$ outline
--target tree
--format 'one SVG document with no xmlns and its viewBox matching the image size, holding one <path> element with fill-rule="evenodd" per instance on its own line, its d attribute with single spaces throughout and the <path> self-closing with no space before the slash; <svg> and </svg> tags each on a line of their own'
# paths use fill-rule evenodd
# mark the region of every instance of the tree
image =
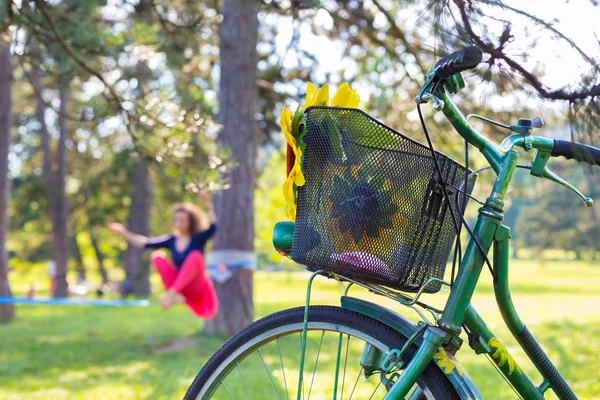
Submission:
<svg viewBox="0 0 600 400">
<path fill-rule="evenodd" d="M 3 94 L 0 97 L 0 296 L 11 296 L 11 292 L 8 280 L 8 256 L 6 247 L 6 243 L 8 230 L 8 210 L 9 188 L 10 184 L 8 170 L 8 161 L 9 149 L 11 141 L 12 121 L 13 117 L 12 112 L 12 65 L 10 47 L 10 42 L 7 41 L 5 36 L 0 39 L 0 92 Z M 0 321 L 10 321 L 14 316 L 14 305 L 10 304 L 0 304 Z"/>
<path fill-rule="evenodd" d="M 138 160 L 134 165 L 134 171 L 133 178 L 131 183 L 134 187 L 131 201 L 131 205 L 128 223 L 128 229 L 139 234 L 147 236 L 149 232 L 151 185 L 147 166 L 144 160 Z M 140 296 L 150 296 L 149 269 L 147 263 L 142 263 L 142 249 L 129 245 L 125 254 L 126 287 L 123 289 L 126 294 L 130 292 Z"/>
<path fill-rule="evenodd" d="M 53 220 L 54 205 L 52 192 L 51 191 L 54 186 L 53 159 L 50 143 L 50 138 L 45 118 L 46 107 L 42 95 L 43 88 L 41 82 L 41 74 L 39 69 L 42 64 L 42 59 L 37 42 L 33 39 L 30 46 L 30 51 L 32 59 L 30 77 L 36 100 L 36 108 L 35 115 L 40 125 L 41 146 L 43 154 L 43 174 L 46 186 L 46 190 L 49 202 L 49 211 L 50 219 Z"/>
<path fill-rule="evenodd" d="M 254 249 L 253 241 L 254 219 L 254 191 L 256 179 L 257 126 L 256 120 L 258 89 L 256 84 L 257 70 L 257 58 L 258 0 L 224 0 L 221 11 L 223 18 L 220 29 L 220 71 L 219 122 L 224 126 L 218 137 L 218 143 L 231 149 L 231 156 L 238 165 L 225 175 L 231 188 L 216 195 L 215 207 L 219 225 L 214 241 L 213 252 L 223 252 L 232 250 L 252 253 Z M 253 270 L 244 269 L 233 269 L 231 278 L 226 283 L 215 283 L 220 303 L 220 311 L 214 319 L 206 322 L 205 329 L 207 333 L 224 333 L 233 335 L 251 322 L 254 316 L 253 295 Z"/>
<path fill-rule="evenodd" d="M 66 192 L 67 164 L 67 151 L 66 144 L 69 133 L 68 119 L 69 113 L 70 90 L 68 86 L 69 82 L 64 77 L 60 77 L 58 82 L 59 88 L 60 107 L 59 114 L 59 135 L 57 157 L 57 169 L 55 177 L 55 187 L 50 189 L 54 192 L 54 213 L 53 236 L 54 242 L 53 253 L 53 257 L 56 264 L 56 285 L 53 293 L 54 297 L 66 297 L 68 294 L 68 286 L 66 278 L 69 255 L 68 219 L 69 213 Z"/>
<path fill-rule="evenodd" d="M 99 263 L 118 254 L 107 249 L 121 245 L 119 241 L 98 236 L 110 219 L 127 220 L 133 212 L 137 221 L 131 223 L 148 233 L 152 217 L 156 220 L 152 233 L 165 233 L 169 220 L 162 211 L 167 207 L 167 200 L 149 198 L 151 182 L 158 177 L 162 178 L 158 191 L 178 200 L 189 195 L 183 190 L 190 181 L 207 182 L 204 176 L 219 174 L 209 170 L 223 165 L 221 154 L 216 148 L 213 135 L 204 135 L 206 129 L 214 129 L 213 116 L 217 101 L 203 94 L 206 90 L 214 93 L 212 70 L 215 59 L 216 35 L 218 23 L 216 4 L 178 3 L 156 0 L 142 0 L 135 5 L 119 0 L 103 7 L 102 3 L 67 0 L 53 2 L 37 1 L 21 3 L 9 2 L 6 7 L 0 7 L 0 14 L 10 11 L 0 21 L 12 24 L 17 30 L 14 47 L 19 53 L 16 75 L 19 104 L 15 104 L 19 132 L 12 150 L 21 162 L 11 186 L 11 246 L 19 258 L 39 262 L 65 252 L 53 250 L 55 195 L 60 187 L 57 181 L 59 137 L 62 132 L 68 146 L 62 159 L 69 161 L 66 166 L 68 215 L 67 224 L 59 223 L 58 231 L 95 231 L 94 242 L 101 241 L 104 253 L 82 247 L 82 253 L 96 251 Z M 127 273 L 142 295 L 149 293 L 148 268 L 138 254 L 127 254 Z M 68 115 L 60 120 L 58 80 L 62 75 L 70 76 Z M 111 6 L 126 11 L 129 17 L 112 20 Z M 136 170 L 147 179 L 135 180 L 136 166 L 145 163 L 145 171 Z M 100 85 L 104 89 L 90 97 L 87 85 L 96 88 Z M 166 61 L 150 68 L 146 65 L 166 55 Z M 119 119 L 122 124 L 117 128 L 107 128 Z M 149 213 L 151 204 L 159 213 Z M 174 77 L 174 81 L 164 80 L 165 75 Z M 126 23 L 129 29 L 120 29 Z"/>
</svg>

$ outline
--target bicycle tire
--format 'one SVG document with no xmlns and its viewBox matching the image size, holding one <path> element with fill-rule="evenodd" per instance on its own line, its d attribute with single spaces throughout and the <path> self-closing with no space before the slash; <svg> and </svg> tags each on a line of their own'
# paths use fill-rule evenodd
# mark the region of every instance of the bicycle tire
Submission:
<svg viewBox="0 0 600 400">
<path fill-rule="evenodd" d="M 228 369 L 233 371 L 233 366 L 225 365 L 228 361 L 233 363 L 239 355 L 249 353 L 254 345 L 259 346 L 275 339 L 279 335 L 295 333 L 301 331 L 304 318 L 304 307 L 299 307 L 278 312 L 258 320 L 227 341 L 209 360 L 199 372 L 186 393 L 184 400 L 210 399 L 207 395 L 210 389 L 214 395 L 216 381 L 221 373 Z M 354 331 L 383 344 L 389 348 L 401 348 L 407 339 L 405 336 L 376 320 L 353 311 L 331 306 L 311 306 L 309 310 L 309 330 L 320 330 L 324 326 L 338 327 L 338 331 L 332 328 L 332 332 L 343 332 Z M 450 400 L 460 398 L 448 378 L 432 361 L 420 377 L 418 383 L 419 387 L 427 394 L 427 398 Z M 413 346 L 408 349 L 404 356 L 407 362 L 414 354 L 417 348 Z"/>
</svg>

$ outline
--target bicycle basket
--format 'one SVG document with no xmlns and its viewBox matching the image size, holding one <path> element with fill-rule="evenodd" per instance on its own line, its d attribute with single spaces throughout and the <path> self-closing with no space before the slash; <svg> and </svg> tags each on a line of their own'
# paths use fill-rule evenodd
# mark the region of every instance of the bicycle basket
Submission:
<svg viewBox="0 0 600 400">
<path fill-rule="evenodd" d="M 291 256 L 296 262 L 306 265 L 310 270 L 323 270 L 368 283 L 384 285 L 401 291 L 416 292 L 430 277 L 443 278 L 456 234 L 451 212 L 462 210 L 464 191 L 470 194 L 475 182 L 475 175 L 468 179 L 467 187 L 463 189 L 465 167 L 441 153 L 436 153 L 450 200 L 446 200 L 430 149 L 384 125 L 358 109 L 319 106 L 307 108 L 302 166 L 306 180 L 305 185 L 299 188 L 296 221 Z M 440 290 L 441 284 L 434 282 L 423 289 L 431 294 Z"/>
</svg>

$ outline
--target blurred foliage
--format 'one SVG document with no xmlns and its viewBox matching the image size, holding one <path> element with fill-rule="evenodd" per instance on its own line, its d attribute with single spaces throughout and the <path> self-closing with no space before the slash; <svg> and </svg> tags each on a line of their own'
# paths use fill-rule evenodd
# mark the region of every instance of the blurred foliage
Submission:
<svg viewBox="0 0 600 400">
<path fill-rule="evenodd" d="M 569 190 L 547 181 L 543 181 L 536 190 L 532 190 L 526 198 L 527 203 L 519 208 L 516 229 L 520 243 L 525 247 L 529 247 L 537 253 L 539 258 L 543 258 L 543 249 L 559 249 L 575 253 L 577 260 L 586 257 L 592 260 L 596 260 L 600 238 L 600 227 L 597 206 L 590 208 L 586 208 L 580 199 Z M 565 163 L 555 163 L 553 169 L 563 177 L 580 189 L 586 195 L 598 201 L 600 197 L 600 177 L 596 174 L 591 174 L 590 168 L 574 168 Z"/>
<path fill-rule="evenodd" d="M 133 164 L 141 159 L 149 164 L 153 190 L 151 232 L 158 235 L 169 230 L 171 203 L 197 199 L 194 191 L 206 186 L 218 190 L 227 186 L 220 179 L 220 172 L 235 165 L 228 150 L 216 148 L 219 65 L 218 32 L 221 15 L 218 1 L 159 0 L 39 1 L 1 3 L 2 19 L 15 40 L 15 134 L 11 160 L 12 179 L 10 249 L 17 258 L 35 261 L 49 258 L 51 233 L 40 146 L 40 124 L 35 115 L 36 94 L 30 83 L 32 64 L 41 70 L 45 116 L 55 154 L 57 137 L 58 79 L 68 79 L 74 96 L 69 123 L 67 190 L 71 212 L 69 218 L 71 236 L 76 236 L 85 262 L 94 259 L 89 236 L 94 235 L 110 260 L 124 245 L 103 228 L 108 221 L 126 221 L 131 203 Z M 401 2 L 385 0 L 358 1 L 351 0 L 291 1 L 263 0 L 259 15 L 258 76 L 259 102 L 256 116 L 260 131 L 260 149 L 257 161 L 259 176 L 256 192 L 256 250 L 262 265 L 283 262 L 272 249 L 270 234 L 273 225 L 286 217 L 281 189 L 285 168 L 284 141 L 277 124 L 281 107 L 298 102 L 304 95 L 306 82 L 337 84 L 348 80 L 365 101 L 360 107 L 408 136 L 424 141 L 412 101 L 428 68 L 442 55 L 472 41 L 461 21 L 448 15 L 463 2 L 416 0 Z M 532 98 L 536 91 L 504 60 L 489 56 L 477 72 L 465 74 L 468 87 L 455 98 L 465 113 L 476 113 L 506 123 L 541 114 L 547 124 L 567 128 L 567 103 L 555 107 Z M 552 196 L 547 184 L 532 186 L 532 181 L 519 178 L 513 191 L 513 209 L 509 215 L 517 226 L 516 236 L 526 246 L 586 251 L 598 237 L 591 225 L 590 211 L 575 205 L 577 222 L 568 222 L 565 202 L 571 195 Z M 463 143 L 444 119 L 427 109 L 428 122 L 437 148 L 462 161 Z M 495 2 L 471 1 L 473 24 L 485 34 L 484 40 L 498 44 L 504 29 L 503 21 L 485 26 Z M 586 126 L 571 125 L 576 138 L 586 134 L 597 106 L 594 98 L 580 101 L 570 111 Z M 341 51 L 340 60 L 324 65 L 313 45 L 325 44 Z M 539 30 L 519 42 L 525 50 L 544 34 L 564 40 L 547 26 L 538 21 Z M 499 142 L 507 133 L 475 121 L 474 126 Z M 476 194 L 481 197 L 487 194 L 492 173 L 481 173 Z M 503 46 L 524 61 L 526 53 L 512 40 Z M 484 160 L 472 150 L 469 165 L 474 169 L 484 166 Z M 581 87 L 591 87 L 598 82 L 595 74 L 586 74 Z M 537 233 L 548 225 L 556 239 L 549 240 Z M 536 78 L 543 79 L 543 67 L 531 71 Z M 556 219 L 551 224 L 543 218 L 550 211 Z M 587 188 L 588 182 L 580 176 L 573 180 Z M 32 52 L 34 42 L 39 48 L 39 58 Z"/>
</svg>

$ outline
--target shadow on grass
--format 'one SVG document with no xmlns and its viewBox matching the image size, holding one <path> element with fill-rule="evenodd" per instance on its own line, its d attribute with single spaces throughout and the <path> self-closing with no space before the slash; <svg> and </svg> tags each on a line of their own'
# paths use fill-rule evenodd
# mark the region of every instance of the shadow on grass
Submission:
<svg viewBox="0 0 600 400">
<path fill-rule="evenodd" d="M 32 392 L 59 387 L 68 387 L 69 396 L 90 391 L 96 386 L 102 386 L 111 381 L 115 381 L 121 384 L 142 385 L 151 382 L 148 386 L 139 389 L 143 397 L 153 397 L 154 388 L 168 394 L 178 390 L 184 380 L 188 383 L 205 361 L 224 341 L 223 337 L 201 337 L 198 345 L 178 351 L 156 354 L 155 349 L 179 339 L 192 336 L 197 332 L 200 325 L 195 318 L 186 314 L 187 310 L 179 310 L 166 314 L 153 307 L 141 311 L 132 309 L 106 309 L 87 307 L 54 308 L 29 306 L 19 308 L 18 318 L 13 324 L 0 328 L 0 342 L 2 346 L 0 353 L 0 388 L 13 390 L 17 393 Z"/>
</svg>

